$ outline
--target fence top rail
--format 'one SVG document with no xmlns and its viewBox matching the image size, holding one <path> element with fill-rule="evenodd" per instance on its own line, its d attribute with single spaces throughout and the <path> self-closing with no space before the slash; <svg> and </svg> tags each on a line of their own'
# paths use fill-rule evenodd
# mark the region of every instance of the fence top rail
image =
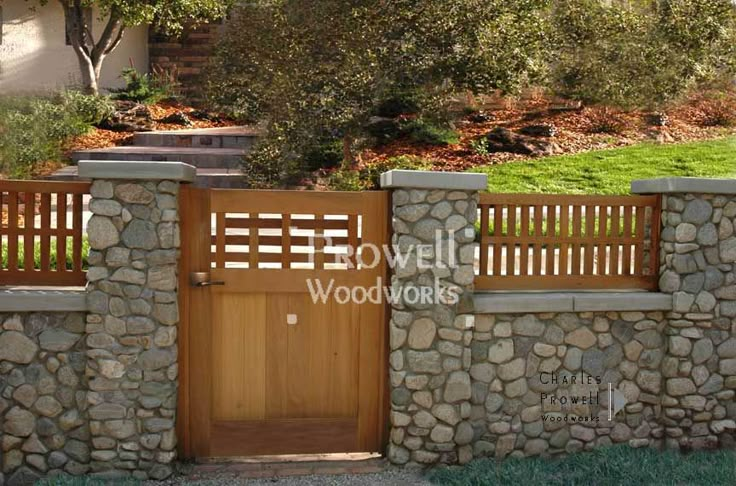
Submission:
<svg viewBox="0 0 736 486">
<path fill-rule="evenodd" d="M 629 206 L 640 207 L 656 205 L 660 195 L 578 195 L 544 194 L 525 194 L 521 193 L 509 194 L 481 193 L 479 201 L 480 206 L 499 205 L 513 205 L 538 206 L 551 205 L 584 206 L 599 205 L 597 206 Z"/>
<path fill-rule="evenodd" d="M 0 180 L 0 192 L 23 192 L 46 193 L 88 194 L 92 182 L 78 181 L 50 181 L 28 180 Z"/>
</svg>

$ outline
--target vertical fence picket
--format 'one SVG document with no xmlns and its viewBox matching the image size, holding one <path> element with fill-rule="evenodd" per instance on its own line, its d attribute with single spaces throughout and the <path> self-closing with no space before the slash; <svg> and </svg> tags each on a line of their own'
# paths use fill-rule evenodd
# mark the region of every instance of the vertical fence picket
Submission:
<svg viewBox="0 0 736 486">
<path fill-rule="evenodd" d="M 635 229 L 634 238 L 637 243 L 635 244 L 634 267 L 634 275 L 643 275 L 644 251 L 646 208 L 641 206 L 637 206 L 635 216 Z"/>
<path fill-rule="evenodd" d="M 597 253 L 598 260 L 597 261 L 597 265 L 596 274 L 602 276 L 607 274 L 607 260 L 608 246 L 606 242 L 608 239 L 608 218 L 609 206 L 605 205 L 599 207 L 598 233 L 597 238 L 599 241 Z"/>
<path fill-rule="evenodd" d="M 645 265 L 646 252 L 656 251 L 659 230 L 653 227 L 660 223 L 647 215 L 657 213 L 658 196 L 586 196 L 495 194 L 481 196 L 481 239 L 480 250 L 483 263 L 476 279 L 476 288 L 505 290 L 522 289 L 626 288 L 655 288 L 657 278 L 656 269 Z M 493 256 L 489 267 L 489 261 L 483 258 L 484 251 Z M 500 246 L 507 249 L 504 257 L 495 249 Z M 487 227 L 493 217 L 493 230 Z M 500 230 L 505 222 L 505 231 Z"/>
<path fill-rule="evenodd" d="M 485 205 L 480 205 L 480 238 L 481 242 L 487 239 L 489 234 L 489 215 L 490 207 Z M 488 275 L 488 265 L 489 247 L 483 244 L 480 245 L 479 268 L 480 275 Z M 495 252 L 495 248 L 494 246 L 493 259 L 494 264 L 500 256 Z"/>
<path fill-rule="evenodd" d="M 50 232 L 51 226 L 50 222 L 51 210 L 51 193 L 41 193 L 40 210 L 40 228 L 41 232 L 40 239 L 40 270 L 47 273 L 50 269 Z M 58 259 L 60 255 L 57 255 L 57 261 Z"/>
<path fill-rule="evenodd" d="M 56 193 L 57 201 L 57 236 L 56 240 L 57 262 L 57 272 L 67 272 L 67 266 L 66 256 L 67 250 L 67 238 L 66 234 L 67 230 L 67 193 Z"/>
<path fill-rule="evenodd" d="M 624 275 L 631 275 L 631 268 L 632 246 L 630 242 L 632 235 L 632 207 L 629 206 L 624 207 L 623 230 L 623 236 L 622 269 Z"/>
<path fill-rule="evenodd" d="M 259 243 L 260 214 L 254 213 L 249 215 L 251 220 L 251 225 L 249 228 L 248 249 L 249 267 L 247 268 L 256 269 L 259 267 Z"/>
<path fill-rule="evenodd" d="M 548 205 L 547 208 L 547 220 L 546 243 L 545 247 L 546 249 L 546 266 L 545 275 L 555 275 L 555 244 L 557 232 L 556 225 L 556 206 Z"/>
<path fill-rule="evenodd" d="M 493 276 L 499 276 L 502 274 L 502 264 L 504 260 L 502 255 L 504 247 L 497 239 L 493 246 L 493 253 L 494 257 L 493 262 Z M 499 238 L 503 236 L 503 206 L 497 205 L 494 208 L 494 226 L 493 235 L 495 238 Z M 506 246 L 506 260 L 508 260 L 508 246 Z M 481 253 L 483 252 L 483 248 L 481 248 Z"/>
<path fill-rule="evenodd" d="M 571 275 L 581 275 L 581 254 L 583 250 L 583 246 L 580 242 L 582 237 L 582 226 L 581 219 L 582 207 L 579 205 L 574 205 L 572 209 L 573 216 L 572 217 L 572 234 L 575 239 L 572 248 L 572 268 Z"/>
<path fill-rule="evenodd" d="M 533 275 L 541 275 L 543 242 L 542 229 L 542 225 L 544 218 L 541 205 L 536 205 L 534 208 L 534 230 L 535 242 L 532 253 L 533 261 Z"/>
<path fill-rule="evenodd" d="M 314 243 L 314 269 L 324 269 L 325 256 L 324 252 L 325 242 L 325 231 L 324 216 L 319 214 L 315 216 Z"/>
<path fill-rule="evenodd" d="M 516 251 L 515 241 L 516 235 L 516 205 L 508 205 L 507 211 L 508 211 L 507 235 L 513 238 L 510 242 L 506 244 L 507 258 L 506 256 L 507 268 L 506 275 L 510 276 L 515 275 Z"/>
<path fill-rule="evenodd" d="M 18 197 L 19 196 L 17 192 L 8 190 L 8 195 L 8 270 L 10 273 L 17 272 L 18 268 L 18 249 L 19 237 L 18 232 L 19 228 Z"/>
<path fill-rule="evenodd" d="M 73 194 L 73 246 L 74 250 L 73 255 L 73 268 L 74 272 L 82 272 L 83 266 L 83 253 L 82 255 L 83 239 L 82 229 L 83 223 L 83 198 L 82 194 Z"/>
<path fill-rule="evenodd" d="M 35 267 L 34 253 L 35 234 L 34 236 L 35 220 L 35 193 L 31 192 L 24 192 L 24 224 L 23 228 L 24 270 L 28 272 L 33 272 Z"/>
<path fill-rule="evenodd" d="M 618 205 L 614 205 L 611 209 L 611 239 L 612 241 L 609 260 L 609 275 L 619 275 L 619 251 L 620 229 L 619 225 L 620 219 L 620 208 Z"/>
<path fill-rule="evenodd" d="M 216 223 L 215 268 L 225 268 L 226 234 L 226 213 L 218 212 L 216 215 Z M 253 231 L 252 226 L 248 226 L 249 233 Z"/>
<path fill-rule="evenodd" d="M 520 243 L 520 275 L 529 275 L 529 246 L 528 242 L 530 234 L 529 233 L 529 227 L 530 209 L 528 205 L 522 205 L 520 208 L 520 233 L 519 237 Z"/>
<path fill-rule="evenodd" d="M 562 204 L 560 207 L 560 237 L 561 241 L 560 245 L 559 268 L 559 275 L 564 276 L 569 276 L 568 261 L 569 249 L 566 241 L 569 235 L 569 219 L 570 207 L 566 204 Z"/>
<path fill-rule="evenodd" d="M 585 244 L 584 263 L 583 274 L 588 275 L 593 274 L 594 262 L 595 241 L 594 230 L 595 232 L 596 206 L 587 205 L 589 206 L 585 206 L 585 238 L 586 242 Z"/>
<path fill-rule="evenodd" d="M 358 220 L 358 215 L 352 214 L 348 216 L 348 244 L 352 251 L 352 255 L 350 258 L 353 270 L 358 268 L 357 261 L 357 252 L 358 252 L 360 243 L 358 231 L 359 231 Z"/>
</svg>

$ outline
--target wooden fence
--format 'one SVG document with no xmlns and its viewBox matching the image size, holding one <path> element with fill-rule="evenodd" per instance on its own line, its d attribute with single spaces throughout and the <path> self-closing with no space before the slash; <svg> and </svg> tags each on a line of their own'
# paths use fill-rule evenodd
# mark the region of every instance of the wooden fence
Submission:
<svg viewBox="0 0 736 486">
<path fill-rule="evenodd" d="M 479 269 L 476 278 L 476 288 L 490 290 L 593 289 L 656 289 L 658 276 L 658 255 L 660 220 L 660 196 L 595 196 L 500 194 L 482 194 L 480 198 L 480 246 Z"/>
<path fill-rule="evenodd" d="M 0 268 L 0 285 L 76 286 L 86 284 L 86 276 L 83 270 L 83 195 L 89 192 L 90 183 L 84 182 L 63 182 L 2 180 L 0 184 L 0 206 L 2 217 L 0 228 L 0 246 L 2 258 Z"/>
</svg>

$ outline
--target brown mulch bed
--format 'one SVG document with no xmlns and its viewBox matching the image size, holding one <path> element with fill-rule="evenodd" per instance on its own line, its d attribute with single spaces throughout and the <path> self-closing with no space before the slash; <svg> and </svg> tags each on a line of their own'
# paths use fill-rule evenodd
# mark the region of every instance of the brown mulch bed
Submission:
<svg viewBox="0 0 736 486">
<path fill-rule="evenodd" d="M 198 109 L 178 102 L 162 102 L 148 107 L 154 120 L 153 130 L 178 130 L 212 128 L 232 126 L 236 127 L 237 123 L 224 117 L 216 121 L 195 119 L 191 114 Z M 118 132 L 94 128 L 88 133 L 72 140 L 65 147 L 65 157 L 74 151 L 101 148 L 124 145 L 131 145 L 133 140 L 133 132 Z M 192 122 L 192 126 L 184 126 L 176 124 L 161 123 L 156 121 L 180 111 L 188 115 Z"/>
<path fill-rule="evenodd" d="M 620 119 L 625 128 L 618 134 L 591 133 L 591 119 L 601 110 L 596 108 L 575 108 L 554 103 L 544 98 L 536 98 L 515 102 L 491 101 L 489 107 L 482 107 L 484 112 L 491 116 L 492 120 L 480 123 L 471 122 L 467 117 L 455 123 L 460 136 L 460 144 L 444 146 L 434 146 L 415 144 L 405 140 L 397 140 L 384 146 L 363 151 L 360 158 L 362 164 L 369 164 L 400 155 L 413 155 L 435 161 L 434 170 L 455 170 L 462 171 L 474 166 L 501 164 L 505 162 L 529 159 L 528 155 L 508 153 L 477 154 L 470 145 L 470 141 L 483 137 L 496 127 L 504 127 L 513 130 L 532 124 L 553 124 L 557 129 L 557 135 L 552 139 L 560 148 L 560 154 L 570 154 L 593 150 L 621 147 L 648 141 L 652 142 L 677 143 L 711 139 L 736 134 L 736 127 L 702 126 L 702 110 L 709 101 L 699 94 L 668 110 L 669 124 L 664 128 L 648 126 L 647 113 L 640 111 L 614 112 L 614 116 Z M 736 114 L 736 93 L 730 93 L 725 102 Z"/>
</svg>

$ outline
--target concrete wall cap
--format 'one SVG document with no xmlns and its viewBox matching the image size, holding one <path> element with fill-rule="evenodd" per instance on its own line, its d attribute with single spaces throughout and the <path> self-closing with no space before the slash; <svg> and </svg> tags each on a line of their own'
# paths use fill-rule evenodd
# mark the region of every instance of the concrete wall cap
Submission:
<svg viewBox="0 0 736 486">
<path fill-rule="evenodd" d="M 139 180 L 168 180 L 186 182 L 193 182 L 196 177 L 196 167 L 180 162 L 148 161 L 109 161 L 83 160 L 78 163 L 78 173 L 80 178 L 92 179 Z"/>
<path fill-rule="evenodd" d="M 42 289 L 24 289 L 6 288 L 0 290 L 0 309 L 4 312 L 82 312 L 87 311 L 86 295 L 86 291 L 81 289 L 79 290 L 67 289 L 62 290 Z"/>
<path fill-rule="evenodd" d="M 679 193 L 716 194 L 736 194 L 736 179 L 718 179 L 687 177 L 673 177 L 665 178 L 636 180 L 631 182 L 631 192 L 635 194 L 656 194 Z"/>
<path fill-rule="evenodd" d="M 479 314 L 543 312 L 572 312 L 574 308 L 573 295 L 566 293 L 513 293 L 511 292 L 485 293 L 475 292 L 474 299 L 475 312 Z"/>
<path fill-rule="evenodd" d="M 487 175 L 478 173 L 446 172 L 414 171 L 415 170 L 392 170 L 381 174 L 380 179 L 381 187 L 385 189 L 398 188 L 441 189 L 448 190 L 475 191 L 487 189 Z"/>
<path fill-rule="evenodd" d="M 475 314 L 515 313 L 570 312 L 611 311 L 641 311 L 672 310 L 672 294 L 649 292 L 540 292 L 536 293 L 526 292 L 476 292 L 474 296 Z"/>
</svg>

